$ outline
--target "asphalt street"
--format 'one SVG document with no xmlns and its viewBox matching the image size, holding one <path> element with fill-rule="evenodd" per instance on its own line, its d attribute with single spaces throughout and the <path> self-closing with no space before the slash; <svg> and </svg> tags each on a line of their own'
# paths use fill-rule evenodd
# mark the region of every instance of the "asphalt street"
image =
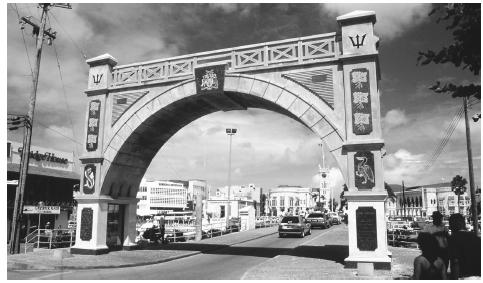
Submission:
<svg viewBox="0 0 483 283">
<path fill-rule="evenodd" d="M 206 251 L 200 254 L 168 262 L 158 264 L 134 267 L 84 270 L 46 271 L 8 271 L 8 279 L 42 279 L 46 280 L 67 279 L 71 280 L 82 279 L 137 279 L 160 280 L 199 280 L 222 279 L 243 279 L 248 271 L 252 270 L 278 255 L 293 255 L 310 258 L 314 257 L 314 247 L 323 242 L 335 231 L 342 229 L 343 224 L 326 229 L 312 229 L 312 234 L 303 238 L 294 237 L 280 238 L 275 234 L 239 244 L 210 251 Z"/>
</svg>

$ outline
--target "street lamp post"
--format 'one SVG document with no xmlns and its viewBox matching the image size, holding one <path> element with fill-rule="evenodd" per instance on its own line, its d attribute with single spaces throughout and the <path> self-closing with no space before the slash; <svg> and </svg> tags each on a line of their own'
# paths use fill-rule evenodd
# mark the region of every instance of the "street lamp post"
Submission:
<svg viewBox="0 0 483 283">
<path fill-rule="evenodd" d="M 236 134 L 237 130 L 236 128 L 226 128 L 226 133 L 229 137 L 229 150 L 228 179 L 228 201 L 226 217 L 227 217 L 227 228 L 228 230 L 229 221 L 231 214 L 231 162 L 232 142 L 232 136 Z"/>
</svg>

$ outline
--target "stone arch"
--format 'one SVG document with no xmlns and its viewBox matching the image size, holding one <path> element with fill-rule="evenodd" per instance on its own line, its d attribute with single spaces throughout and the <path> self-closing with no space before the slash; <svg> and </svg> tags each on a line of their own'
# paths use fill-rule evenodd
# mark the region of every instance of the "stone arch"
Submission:
<svg viewBox="0 0 483 283">
<path fill-rule="evenodd" d="M 102 185 L 101 194 L 117 197 L 135 195 L 135 191 L 121 191 L 121 184 L 129 184 L 135 190 L 145 172 L 156 154 L 168 139 L 186 125 L 201 117 L 214 112 L 222 110 L 217 108 L 215 96 L 196 95 L 195 80 L 189 80 L 178 84 L 162 92 L 151 91 L 130 107 L 113 126 L 110 137 L 106 142 L 104 151 L 105 161 L 110 165 L 101 178 Z M 344 177 L 346 174 L 346 161 L 341 155 L 341 150 L 343 143 L 342 133 L 332 109 L 320 99 L 305 89 L 292 83 L 283 86 L 256 76 L 235 74 L 226 76 L 224 90 L 228 98 L 234 102 L 233 108 L 260 108 L 273 111 L 290 117 L 307 127 L 324 141 L 338 162 Z M 189 115 L 179 115 L 187 110 L 191 111 Z"/>
</svg>

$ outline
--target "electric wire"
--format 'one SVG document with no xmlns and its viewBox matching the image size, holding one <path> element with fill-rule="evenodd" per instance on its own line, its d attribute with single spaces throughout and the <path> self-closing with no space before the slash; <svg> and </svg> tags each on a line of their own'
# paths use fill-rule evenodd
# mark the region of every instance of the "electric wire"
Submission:
<svg viewBox="0 0 483 283">
<path fill-rule="evenodd" d="M 464 106 L 461 106 L 458 110 L 449 126 L 447 128 L 445 132 L 446 133 L 438 145 L 433 152 L 430 159 L 426 162 L 425 167 L 426 170 L 430 168 L 439 157 L 444 151 L 446 146 L 450 139 L 454 131 L 462 118 L 464 111 Z M 480 102 L 477 98 L 470 98 L 468 101 L 468 109 Z"/>
<path fill-rule="evenodd" d="M 27 56 L 28 62 L 30 69 L 32 79 L 33 77 L 33 70 L 30 60 L 31 62 L 28 49 L 25 38 L 24 33 L 24 31 L 21 27 L 21 30 L 22 38 L 25 50 Z M 14 5 L 14 8 L 17 15 L 18 20 L 20 23 L 21 16 L 20 18 L 20 13 L 18 12 L 18 8 L 16 4 L 14 3 L 9 5 Z"/>
<path fill-rule="evenodd" d="M 53 12 L 49 13 L 51 14 L 53 18 L 61 29 L 62 29 L 73 44 L 78 50 L 81 54 L 84 59 L 87 60 L 88 57 L 87 56 L 86 52 L 81 48 L 79 46 L 73 39 L 68 32 L 64 29 L 62 25 Z"/>
<path fill-rule="evenodd" d="M 71 111 L 68 102 L 64 83 L 63 78 L 60 62 L 55 42 L 52 42 L 52 44 L 56 58 L 59 75 L 62 87 L 62 91 L 66 107 L 67 113 L 66 113 L 69 118 L 72 134 L 72 138 L 75 139 L 75 135 L 73 121 L 72 122 Z M 75 145 L 74 150 L 77 156 L 79 156 L 77 147 Z M 51 27 L 49 14 L 47 14 L 47 19 L 49 23 L 49 27 L 50 25 Z"/>
<path fill-rule="evenodd" d="M 443 136 L 438 145 L 433 152 L 430 159 L 427 161 L 424 167 L 425 170 L 429 169 L 434 163 L 441 154 L 443 151 L 448 142 L 461 119 L 464 111 L 463 106 L 461 106 L 453 117 L 453 118 L 450 124 L 446 129 L 444 132 Z"/>
</svg>

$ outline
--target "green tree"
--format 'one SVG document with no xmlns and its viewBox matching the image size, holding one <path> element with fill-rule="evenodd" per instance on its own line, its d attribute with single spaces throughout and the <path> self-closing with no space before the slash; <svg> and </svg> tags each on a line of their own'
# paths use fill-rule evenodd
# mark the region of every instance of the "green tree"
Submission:
<svg viewBox="0 0 483 283">
<path fill-rule="evenodd" d="M 453 4 L 434 4 L 433 8 L 429 15 L 437 17 L 435 23 L 447 22 L 446 30 L 452 31 L 453 41 L 450 45 L 444 47 L 438 51 L 429 50 L 425 52 L 420 51 L 417 60 L 418 64 L 425 65 L 432 63 L 437 64 L 442 64 L 449 63 L 459 68 L 468 69 L 476 76 L 478 76 L 481 68 L 481 7 L 479 3 L 457 3 Z M 454 97 L 474 97 L 481 100 L 481 84 L 458 85 L 451 83 L 443 83 L 438 81 L 429 88 L 438 93 L 449 93 Z"/>
<path fill-rule="evenodd" d="M 451 183 L 451 187 L 453 192 L 457 195 L 458 205 L 457 204 L 458 210 L 458 214 L 460 211 L 460 196 L 465 193 L 467 188 L 466 189 L 467 180 L 462 177 L 463 176 L 457 175 L 452 179 Z"/>
<path fill-rule="evenodd" d="M 340 195 L 340 203 L 341 203 L 340 207 L 340 211 L 342 211 L 344 207 L 345 208 L 347 209 L 347 200 L 344 196 L 345 192 L 349 191 L 348 190 L 348 188 L 346 184 L 344 184 L 343 187 L 342 191 Z"/>
</svg>

